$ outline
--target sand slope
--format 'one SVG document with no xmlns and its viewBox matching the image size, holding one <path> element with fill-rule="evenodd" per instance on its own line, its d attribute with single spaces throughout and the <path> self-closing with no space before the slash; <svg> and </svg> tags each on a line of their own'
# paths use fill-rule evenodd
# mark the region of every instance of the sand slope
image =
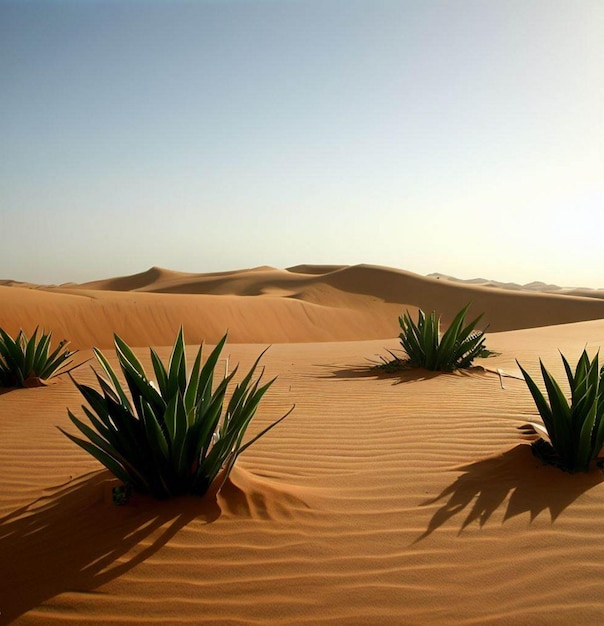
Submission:
<svg viewBox="0 0 604 626">
<path fill-rule="evenodd" d="M 441 376 L 421 371 L 381 377 L 369 368 L 370 361 L 399 343 L 392 337 L 367 338 L 360 327 L 348 326 L 351 341 L 327 341 L 345 314 L 386 316 L 388 285 L 407 283 L 406 304 L 420 306 L 416 297 L 431 298 L 453 311 L 457 292 L 440 282 L 381 268 L 360 267 L 352 270 L 325 268 L 323 272 L 259 269 L 235 274 L 236 289 L 226 276 L 211 278 L 212 288 L 227 289 L 223 295 L 106 290 L 106 285 L 48 289 L 3 288 L 2 325 L 47 315 L 83 340 L 101 336 L 96 324 L 120 322 L 136 339 L 147 335 L 138 326 L 149 325 L 160 340 L 169 333 L 168 310 L 188 322 L 193 298 L 201 298 L 232 315 L 239 298 L 248 316 L 274 314 L 284 332 L 300 337 L 297 343 L 275 343 L 263 358 L 268 376 L 279 375 L 251 428 L 254 432 L 296 403 L 296 410 L 277 428 L 243 454 L 226 486 L 216 499 L 183 498 L 161 504 L 139 496 L 123 508 L 110 504 L 111 476 L 56 429 L 57 424 L 71 430 L 65 407 L 81 414 L 79 394 L 67 380 L 39 389 L 14 390 L 0 395 L 0 621 L 28 625 L 205 624 L 212 625 L 501 624 L 600 624 L 604 618 L 601 587 L 604 565 L 600 518 L 604 507 L 604 476 L 598 471 L 572 476 L 538 463 L 518 427 L 537 416 L 515 359 L 536 374 L 539 356 L 559 378 L 563 375 L 558 349 L 575 360 L 585 345 L 591 353 L 604 345 L 604 319 L 561 324 L 574 310 L 580 318 L 596 312 L 581 299 L 551 300 L 538 294 L 517 305 L 516 294 L 505 291 L 495 307 L 492 288 L 477 291 L 515 329 L 489 333 L 487 347 L 501 354 L 466 372 Z M 225 355 L 248 366 L 265 344 L 255 333 L 275 329 L 255 319 L 242 332 L 245 342 L 228 344 Z M 315 332 L 303 314 L 279 301 L 333 312 L 334 325 L 320 342 L 307 340 Z M 323 288 L 327 304 L 275 294 L 275 288 L 319 297 Z M 163 289 L 180 281 L 198 284 L 204 280 L 163 273 Z M 253 299 L 237 290 L 262 288 L 263 273 L 267 292 Z M 92 383 L 92 372 L 85 366 L 74 373 L 80 381 Z M 162 283 L 157 279 L 138 282 L 138 290 Z M 104 313 L 89 317 L 92 306 L 105 306 Z M 136 352 L 147 365 L 148 351 L 140 346 Z M 554 317 L 556 326 L 538 322 Z M 158 349 L 166 359 L 168 346 Z"/>
</svg>

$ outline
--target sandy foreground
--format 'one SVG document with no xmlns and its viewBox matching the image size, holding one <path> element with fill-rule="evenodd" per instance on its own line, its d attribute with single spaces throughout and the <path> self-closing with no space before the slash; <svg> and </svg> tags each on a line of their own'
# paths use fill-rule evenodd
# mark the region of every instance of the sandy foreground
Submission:
<svg viewBox="0 0 604 626">
<path fill-rule="evenodd" d="M 296 404 L 293 414 L 241 456 L 228 482 L 216 498 L 185 497 L 162 503 L 137 495 L 123 508 L 111 504 L 112 476 L 55 428 L 74 429 L 67 417 L 67 406 L 81 416 L 81 397 L 67 377 L 46 387 L 10 391 L 0 394 L 0 624 L 186 624 L 257 625 L 314 624 L 600 624 L 604 622 L 604 547 L 601 518 L 604 511 L 604 475 L 598 470 L 571 476 L 537 461 L 519 427 L 539 417 L 515 360 L 537 376 L 539 357 L 560 381 L 564 375 L 559 350 L 574 362 L 585 346 L 593 355 L 604 343 L 604 298 L 506 290 L 424 277 L 383 267 L 300 266 L 289 271 L 266 268 L 216 274 L 184 274 L 155 268 L 138 275 L 85 284 L 42 287 L 5 281 L 0 287 L 0 326 L 11 333 L 41 325 L 90 357 L 92 345 L 101 347 L 113 363 L 112 332 L 118 332 L 149 365 L 147 345 L 152 345 L 167 359 L 174 336 L 182 323 L 192 355 L 197 341 L 216 342 L 228 327 L 230 340 L 224 354 L 245 369 L 266 346 L 266 376 L 278 375 L 249 430 L 252 434 Z M 445 322 L 470 300 L 474 315 L 484 311 L 488 330 L 487 347 L 500 355 L 476 361 L 477 367 L 462 373 L 436 375 L 425 371 L 379 376 L 370 365 L 399 346 L 397 316 L 407 309 L 441 310 Z M 73 373 L 78 380 L 94 384 L 88 364 Z"/>
</svg>

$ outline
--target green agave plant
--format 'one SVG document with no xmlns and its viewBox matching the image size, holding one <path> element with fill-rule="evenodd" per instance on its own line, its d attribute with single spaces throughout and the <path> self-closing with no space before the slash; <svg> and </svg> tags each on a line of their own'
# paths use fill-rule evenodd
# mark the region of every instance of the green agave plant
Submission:
<svg viewBox="0 0 604 626">
<path fill-rule="evenodd" d="M 541 439 L 532 444 L 534 453 L 545 462 L 553 464 L 568 472 L 588 471 L 592 461 L 598 457 L 604 443 L 604 367 L 600 370 L 598 354 L 590 361 L 585 349 L 578 361 L 574 374 L 565 356 L 561 355 L 571 392 L 570 404 L 555 380 L 540 361 L 540 365 L 549 403 L 528 373 L 518 363 L 542 419 L 549 442 Z"/>
<path fill-rule="evenodd" d="M 37 380 L 46 380 L 54 376 L 68 372 L 72 356 L 77 352 L 71 352 L 67 349 L 68 341 L 61 341 L 55 351 L 50 352 L 52 333 L 46 334 L 42 332 L 38 340 L 38 327 L 29 339 L 22 329 L 14 339 L 0 327 L 0 387 L 25 387 Z"/>
<path fill-rule="evenodd" d="M 226 334 L 202 365 L 202 346 L 198 351 L 191 372 L 187 375 L 184 338 L 182 327 L 175 341 L 167 369 L 154 350 L 150 350 L 156 385 L 147 375 L 143 367 L 127 344 L 115 334 L 114 339 L 118 360 L 129 391 L 130 399 L 104 355 L 95 348 L 95 355 L 108 380 L 95 373 L 101 392 L 73 381 L 91 407 L 81 406 L 93 426 L 87 425 L 68 411 L 71 421 L 87 439 L 80 438 L 60 429 L 68 437 L 96 458 L 130 489 L 161 499 L 184 494 L 205 494 L 219 476 L 224 482 L 238 456 L 253 443 L 286 417 L 292 409 L 244 444 L 243 438 L 263 396 L 275 379 L 260 386 L 261 375 L 253 380 L 262 353 L 245 376 L 235 387 L 224 411 L 228 386 L 238 370 L 223 376 L 214 388 L 214 375 L 218 359 L 227 338 Z"/>
<path fill-rule="evenodd" d="M 407 355 L 409 365 L 436 371 L 452 371 L 456 369 L 469 367 L 474 359 L 483 352 L 485 339 L 484 332 L 474 330 L 482 315 L 464 327 L 466 313 L 470 306 L 469 304 L 457 314 L 449 327 L 441 338 L 440 331 L 440 319 L 434 311 L 427 317 L 420 308 L 418 315 L 417 325 L 412 319 L 408 311 L 398 320 L 402 330 L 399 336 L 401 344 Z"/>
</svg>

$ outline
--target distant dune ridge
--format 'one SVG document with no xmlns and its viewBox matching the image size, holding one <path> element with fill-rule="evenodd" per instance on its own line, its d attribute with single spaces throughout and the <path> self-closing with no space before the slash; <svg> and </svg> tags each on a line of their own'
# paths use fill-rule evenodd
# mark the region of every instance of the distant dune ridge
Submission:
<svg viewBox="0 0 604 626">
<path fill-rule="evenodd" d="M 35 286 L 7 281 L 1 286 L 0 325 L 13 334 L 20 326 L 30 333 L 37 324 L 62 336 L 69 335 L 77 347 L 110 346 L 115 331 L 132 345 L 168 345 L 182 323 L 189 341 L 217 341 L 228 328 L 231 342 L 244 343 L 364 340 L 393 337 L 398 334 L 398 316 L 406 309 L 439 310 L 445 323 L 461 308 L 471 301 L 470 315 L 482 312 L 491 332 L 604 318 L 604 301 L 599 295 L 543 292 L 527 287 L 512 290 L 437 277 L 426 277 L 401 270 L 377 266 L 300 265 L 286 270 L 263 266 L 251 269 L 203 274 L 177 272 L 156 267 L 134 275 L 60 286 Z"/>
<path fill-rule="evenodd" d="M 574 363 L 584 347 L 593 355 L 604 346 L 604 298 L 535 290 L 536 285 L 510 289 L 374 266 L 301 265 L 284 270 L 267 267 L 208 274 L 188 274 L 154 267 L 142 273 L 78 285 L 42 286 L 4 281 L 0 285 L 0 326 L 12 333 L 39 325 L 80 348 L 83 360 L 99 345 L 115 367 L 111 333 L 120 333 L 151 372 L 148 346 L 153 344 L 166 362 L 181 323 L 193 358 L 197 341 L 215 342 L 228 328 L 231 335 L 219 367 L 240 363 L 243 372 L 270 342 L 262 361 L 267 379 L 277 376 L 249 430 L 251 437 L 296 404 L 292 414 L 242 454 L 219 496 L 158 502 L 137 495 L 123 508 L 112 504 L 111 490 L 118 482 L 83 450 L 67 439 L 56 426 L 74 432 L 66 407 L 83 418 L 82 397 L 66 376 L 38 389 L 0 390 L 0 622 L 29 626 L 146 626 L 150 624 L 232 626 L 266 626 L 535 625 L 602 624 L 604 617 L 601 585 L 604 563 L 601 521 L 604 508 L 604 476 L 600 470 L 571 475 L 537 461 L 520 426 L 540 419 L 515 359 L 538 379 L 540 358 L 559 381 L 565 378 L 559 350 Z M 380 357 L 398 349 L 398 316 L 407 308 L 441 311 L 445 323 L 469 301 L 473 315 L 485 312 L 487 347 L 497 355 L 476 361 L 476 367 L 448 375 L 416 370 L 387 376 L 371 368 Z M 98 385 L 90 366 L 72 372 L 80 384 Z"/>
<path fill-rule="evenodd" d="M 604 289 L 600 289 L 583 287 L 561 287 L 557 285 L 545 283 L 541 281 L 535 281 L 522 285 L 511 282 L 506 283 L 494 280 L 490 280 L 482 278 L 477 278 L 466 280 L 438 273 L 431 273 L 430 277 L 452 281 L 498 288 L 523 291 L 544 292 L 600 298 L 604 298 Z"/>
</svg>

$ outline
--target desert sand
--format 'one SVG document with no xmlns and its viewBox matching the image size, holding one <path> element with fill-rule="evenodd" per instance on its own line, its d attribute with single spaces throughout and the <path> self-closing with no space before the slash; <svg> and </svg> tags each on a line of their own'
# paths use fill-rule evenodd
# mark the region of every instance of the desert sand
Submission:
<svg viewBox="0 0 604 626">
<path fill-rule="evenodd" d="M 112 332 L 122 335 L 147 366 L 149 344 L 167 359 L 177 330 L 182 324 L 192 355 L 198 342 L 214 343 L 229 329 L 226 357 L 246 368 L 265 346 L 266 376 L 278 375 L 249 430 L 251 435 L 295 405 L 294 413 L 241 456 L 223 490 L 214 498 L 185 497 L 162 503 L 138 495 L 122 508 L 111 503 L 112 475 L 60 433 L 57 425 L 73 432 L 66 407 L 81 416 L 81 397 L 67 376 L 41 388 L 12 390 L 0 394 L 0 623 L 31 625 L 189 624 L 246 625 L 601 624 L 604 620 L 604 548 L 601 519 L 604 508 L 604 477 L 598 469 L 572 476 L 537 461 L 520 426 L 539 419 L 515 359 L 537 377 L 539 357 L 560 380 L 564 376 L 559 350 L 574 362 L 585 346 L 592 355 L 604 344 L 604 301 L 599 291 L 589 295 L 499 288 L 372 266 L 306 266 L 282 270 L 266 267 L 214 274 L 187 274 L 155 268 L 136 275 L 78 285 L 44 286 L 2 281 L 0 285 L 0 326 L 14 335 L 21 327 L 29 333 L 38 325 L 53 331 L 54 340 L 68 338 L 83 361 L 97 345 L 114 363 Z M 498 356 L 477 360 L 473 369 L 448 375 L 414 371 L 385 375 L 371 368 L 387 350 L 398 350 L 398 317 L 406 309 L 439 310 L 445 323 L 469 301 L 472 315 L 484 312 L 488 348 Z M 74 371 L 76 380 L 94 384 L 89 364 Z"/>
</svg>

